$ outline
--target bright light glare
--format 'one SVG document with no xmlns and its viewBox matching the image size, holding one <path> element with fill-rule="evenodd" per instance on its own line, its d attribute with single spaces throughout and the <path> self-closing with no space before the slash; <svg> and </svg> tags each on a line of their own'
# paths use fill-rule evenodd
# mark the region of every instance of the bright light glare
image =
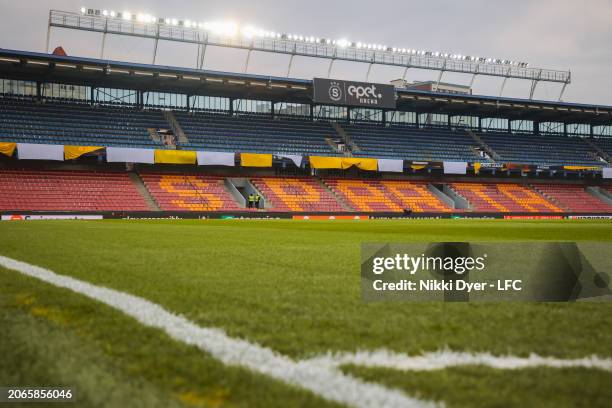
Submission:
<svg viewBox="0 0 612 408">
<path fill-rule="evenodd" d="M 228 36 L 235 36 L 238 32 L 238 27 L 236 23 L 230 22 L 214 22 L 209 24 L 209 30 L 215 34 L 219 35 Z"/>
<path fill-rule="evenodd" d="M 390 48 L 385 45 L 358 42 L 354 43 L 345 38 L 333 40 L 310 36 L 305 36 L 293 34 L 284 34 L 257 28 L 251 25 L 239 26 L 235 23 L 219 21 L 210 23 L 192 21 L 187 19 L 181 24 L 187 28 L 197 28 L 208 31 L 221 36 L 235 36 L 239 33 L 248 38 L 260 37 L 278 39 L 285 38 L 292 41 L 299 41 L 320 44 L 334 45 L 341 48 L 352 47 L 359 49 L 390 52 L 394 53 L 418 55 L 437 58 L 448 58 L 472 62 L 518 66 L 522 68 L 527 68 L 529 63 L 510 60 L 492 58 L 469 56 L 464 55 L 394 47 Z M 95 14 L 113 18 L 119 17 L 127 21 L 135 19 L 139 22 L 148 23 L 158 23 L 163 22 L 167 25 L 177 26 L 180 22 L 175 18 L 160 18 L 147 14 L 133 14 L 127 10 L 120 14 L 112 10 L 95 10 Z M 80 12 L 85 15 L 90 11 L 85 7 L 81 7 Z"/>
</svg>

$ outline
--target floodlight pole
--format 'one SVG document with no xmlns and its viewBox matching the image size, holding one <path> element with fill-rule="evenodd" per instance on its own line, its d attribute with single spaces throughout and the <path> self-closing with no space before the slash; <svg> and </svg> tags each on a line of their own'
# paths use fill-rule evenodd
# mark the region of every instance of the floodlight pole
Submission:
<svg viewBox="0 0 612 408">
<path fill-rule="evenodd" d="M 46 53 L 49 53 L 50 35 L 51 33 L 51 26 L 52 28 L 51 21 L 51 10 L 49 13 L 48 27 L 46 41 Z"/>
<path fill-rule="evenodd" d="M 288 78 L 290 75 L 291 70 L 295 54 L 291 54 L 288 66 L 286 77 Z"/>
<path fill-rule="evenodd" d="M 471 79 L 469 86 L 470 90 L 472 88 L 479 70 L 480 65 L 477 65 L 474 73 Z"/>
<path fill-rule="evenodd" d="M 542 70 L 540 70 L 538 74 L 537 78 L 532 81 L 532 85 L 531 86 L 529 99 L 532 100 L 537 86 L 540 79 L 541 78 Z"/>
<path fill-rule="evenodd" d="M 198 45 L 197 52 L 196 69 L 202 69 L 204 65 L 204 61 L 207 45 L 207 41 L 208 39 L 207 34 L 204 34 L 204 39 L 201 39 L 200 34 L 199 32 L 197 35 Z"/>
<path fill-rule="evenodd" d="M 331 59 L 328 69 L 327 78 L 330 78 L 331 76 L 331 74 L 333 66 L 335 59 Z"/>
<path fill-rule="evenodd" d="M 562 100 L 562 98 L 566 88 L 569 83 L 570 83 L 571 79 L 571 71 L 568 71 L 569 73 L 567 81 L 563 84 L 558 100 L 560 103 Z"/>
<path fill-rule="evenodd" d="M 507 74 L 504 78 L 504 79 L 502 83 L 499 95 L 499 97 L 502 97 L 503 91 L 505 87 L 507 80 L 509 77 L 511 70 L 510 66 L 509 68 L 508 66 Z"/>
<path fill-rule="evenodd" d="M 246 73 L 247 73 L 250 60 L 252 49 L 249 49 L 247 55 L 245 64 L 243 72 Z"/>
<path fill-rule="evenodd" d="M 446 65 L 446 60 L 445 60 L 441 70 L 438 77 L 435 89 L 434 91 L 437 92 L 443 75 L 445 71 Z"/>
<path fill-rule="evenodd" d="M 372 53 L 372 58 L 370 63 L 369 64 L 368 69 L 366 75 L 365 82 L 368 82 L 369 80 L 370 73 L 372 68 L 374 64 L 374 59 L 375 53 Z"/>
<path fill-rule="evenodd" d="M 368 68 L 365 79 L 365 82 L 368 82 L 371 70 L 371 69 L 374 64 L 372 61 L 368 66 Z"/>
<path fill-rule="evenodd" d="M 331 78 L 331 74 L 334 62 L 337 56 L 337 48 L 334 48 L 334 52 L 329 64 L 327 76 L 328 79 Z"/>
<path fill-rule="evenodd" d="M 296 54 L 297 50 L 297 44 L 293 44 L 293 51 L 290 58 L 286 77 L 288 78 L 290 75 L 291 70 L 294 58 Z"/>
<path fill-rule="evenodd" d="M 154 46 L 153 57 L 152 64 L 154 65 L 156 61 L 156 57 L 158 48 L 159 38 L 159 25 L 156 25 L 156 36 Z"/>
</svg>

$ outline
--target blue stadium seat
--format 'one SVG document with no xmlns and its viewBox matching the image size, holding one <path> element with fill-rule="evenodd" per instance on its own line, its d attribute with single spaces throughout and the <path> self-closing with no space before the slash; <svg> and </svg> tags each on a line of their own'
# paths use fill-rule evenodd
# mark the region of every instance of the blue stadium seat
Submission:
<svg viewBox="0 0 612 408">
<path fill-rule="evenodd" d="M 329 123 L 323 122 L 312 122 L 301 119 L 276 119 L 255 115 L 240 115 L 230 116 L 226 114 L 212 113 L 197 113 L 175 112 L 175 115 L 190 142 L 180 146 L 185 149 L 206 149 L 218 151 L 238 151 L 260 153 L 334 155 L 336 154 L 327 143 L 325 138 L 338 138 L 337 133 Z"/>
<path fill-rule="evenodd" d="M 503 161 L 525 164 L 554 165 L 601 165 L 594 155 L 594 149 L 590 146 L 580 137 L 568 137 L 563 135 L 549 134 L 513 134 L 505 132 L 484 132 L 480 134 L 483 141 L 499 154 Z"/>
<path fill-rule="evenodd" d="M 0 140 L 29 143 L 114 146 L 131 147 L 153 147 L 162 148 L 161 144 L 153 141 L 146 128 L 169 128 L 160 111 L 144 111 L 126 107 L 94 107 L 84 104 L 52 102 L 38 103 L 31 100 L 23 100 L 8 98 L 0 98 Z"/>
<path fill-rule="evenodd" d="M 479 161 L 483 160 L 473 148 L 478 145 L 465 131 L 436 128 L 421 129 L 413 126 L 399 125 L 392 125 L 387 127 L 380 125 L 362 124 L 342 125 L 347 133 L 361 150 L 354 156 L 367 157 L 405 159 L 419 161 Z"/>
</svg>

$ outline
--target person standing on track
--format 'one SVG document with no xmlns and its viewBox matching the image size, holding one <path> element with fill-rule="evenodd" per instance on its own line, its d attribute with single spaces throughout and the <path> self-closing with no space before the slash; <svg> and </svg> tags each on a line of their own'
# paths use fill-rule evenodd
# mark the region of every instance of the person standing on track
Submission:
<svg viewBox="0 0 612 408">
<path fill-rule="evenodd" d="M 248 197 L 248 208 L 253 208 L 255 203 L 255 196 L 252 192 Z"/>
</svg>

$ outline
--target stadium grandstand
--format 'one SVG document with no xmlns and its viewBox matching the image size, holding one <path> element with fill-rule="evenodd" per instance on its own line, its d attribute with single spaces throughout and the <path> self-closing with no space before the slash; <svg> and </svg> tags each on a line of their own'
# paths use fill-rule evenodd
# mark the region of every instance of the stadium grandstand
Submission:
<svg viewBox="0 0 612 408">
<path fill-rule="evenodd" d="M 279 217 L 314 214 L 342 215 L 467 217 L 471 216 L 612 214 L 611 172 L 612 160 L 612 107 L 549 101 L 483 96 L 454 91 L 450 85 L 409 86 L 403 79 L 375 85 L 390 94 L 383 107 L 329 101 L 334 87 L 351 85 L 348 81 L 320 79 L 309 80 L 152 65 L 67 56 L 64 51 L 47 54 L 3 49 L 0 55 L 0 210 L 5 214 L 95 213 L 106 216 L 145 214 L 152 216 L 216 217 L 220 216 Z M 249 196 L 259 196 L 260 208 L 249 208 Z"/>
<path fill-rule="evenodd" d="M 186 1 L 94 2 L 68 12 L 72 0 L 2 3 L 0 17 L 0 406 L 107 408 L 436 408 L 611 407 L 612 393 L 612 111 L 609 76 L 612 1 L 522 3 L 442 0 L 319 2 Z M 456 49 L 435 51 L 402 47 L 446 42 Z M 280 33 L 258 25 L 276 23 Z"/>
</svg>

